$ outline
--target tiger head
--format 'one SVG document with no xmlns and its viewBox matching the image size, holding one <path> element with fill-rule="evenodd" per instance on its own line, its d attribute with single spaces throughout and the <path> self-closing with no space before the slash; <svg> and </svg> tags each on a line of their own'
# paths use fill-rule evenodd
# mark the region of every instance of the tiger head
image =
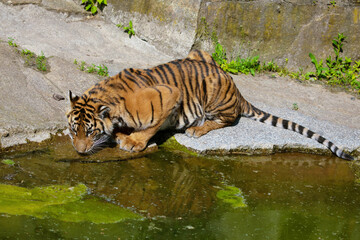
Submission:
<svg viewBox="0 0 360 240">
<path fill-rule="evenodd" d="M 90 154 L 95 152 L 107 144 L 111 137 L 112 131 L 112 125 L 109 116 L 110 108 L 99 103 L 94 99 L 88 98 L 86 94 L 81 97 L 73 96 L 71 91 L 69 91 L 69 97 L 71 105 L 71 110 L 67 113 L 70 135 L 74 147 L 79 154 Z"/>
</svg>

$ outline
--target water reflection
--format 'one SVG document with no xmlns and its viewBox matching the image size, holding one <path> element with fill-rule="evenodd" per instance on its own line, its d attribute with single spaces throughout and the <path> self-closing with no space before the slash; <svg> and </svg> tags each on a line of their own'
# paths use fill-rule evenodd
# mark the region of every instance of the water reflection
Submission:
<svg viewBox="0 0 360 240">
<path fill-rule="evenodd" d="M 218 186 L 222 184 L 222 177 L 213 170 L 213 162 L 206 159 L 182 154 L 175 154 L 164 151 L 152 151 L 135 156 L 131 155 L 131 159 L 124 153 L 119 154 L 118 149 L 107 149 L 91 156 L 85 157 L 79 157 L 73 150 L 67 140 L 52 146 L 47 149 L 27 154 L 21 154 L 13 157 L 17 167 L 11 168 L 7 167 L 0 169 L 0 177 L 4 183 L 12 184 L 29 187 L 52 184 L 73 184 L 82 183 L 91 189 L 91 193 L 98 196 L 104 197 L 108 200 L 126 207 L 131 207 L 150 216 L 157 216 L 161 215 L 175 217 L 200 214 L 212 206 Z"/>
<path fill-rule="evenodd" d="M 1 158 L 15 160 L 15 166 L 0 165 L 0 183 L 31 187 L 56 184 L 74 184 L 82 183 L 89 187 L 93 195 L 99 196 L 119 205 L 132 208 L 147 217 L 156 217 L 140 223 L 124 223 L 108 226 L 108 239 L 114 239 L 114 236 L 138 236 L 138 239 L 184 239 L 185 237 L 203 239 L 320 239 L 360 239 L 360 188 L 354 181 L 354 176 L 347 162 L 330 156 L 319 156 L 299 154 L 280 154 L 268 156 L 209 156 L 195 157 L 185 153 L 154 149 L 135 156 L 120 152 L 116 149 L 107 149 L 91 156 L 79 157 L 66 138 L 36 150 L 2 154 Z M 224 185 L 236 186 L 242 190 L 248 207 L 243 209 L 234 209 L 217 201 L 216 193 Z M 87 224 L 77 224 L 74 229 L 90 228 L 99 231 L 97 227 Z M 66 226 L 67 230 L 60 230 L 59 236 L 66 236 L 70 225 L 60 224 Z M 38 224 L 48 231 L 46 223 L 36 219 Z M 35 221 L 16 217 L 22 221 L 31 222 Z M 157 218 L 163 215 L 167 218 Z"/>
</svg>

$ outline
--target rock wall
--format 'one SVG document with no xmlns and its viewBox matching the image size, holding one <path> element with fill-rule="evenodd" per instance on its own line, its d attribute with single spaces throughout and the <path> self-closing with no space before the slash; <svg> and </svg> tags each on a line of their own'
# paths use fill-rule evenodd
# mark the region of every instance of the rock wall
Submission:
<svg viewBox="0 0 360 240">
<path fill-rule="evenodd" d="M 136 35 L 154 45 L 160 50 L 164 51 L 170 55 L 174 55 L 179 57 L 186 56 L 189 50 L 190 50 L 195 39 L 198 17 L 198 13 L 200 6 L 201 0 L 135 0 L 131 1 L 125 0 L 112 0 L 108 1 L 109 5 L 103 10 L 106 17 L 116 24 L 128 25 L 130 19 L 133 22 Z"/>
<path fill-rule="evenodd" d="M 140 0 L 129 1 L 125 0 L 109 0 L 109 7 L 105 9 L 105 14 L 115 23 L 128 23 L 131 19 L 134 23 L 134 28 L 139 36 L 163 51 L 180 57 L 185 56 L 191 48 L 201 48 L 209 51 L 213 51 L 212 37 L 216 36 L 222 45 L 226 47 L 229 56 L 235 56 L 240 55 L 244 57 L 259 55 L 261 61 L 275 60 L 277 63 L 284 64 L 286 57 L 289 61 L 287 67 L 294 69 L 301 67 L 305 69 L 312 67 L 308 55 L 311 51 L 318 57 L 324 58 L 333 53 L 331 42 L 340 32 L 347 36 L 347 41 L 344 46 L 344 53 L 353 59 L 360 59 L 360 44 L 358 44 L 360 33 L 360 0 L 338 0 L 334 6 L 327 0 L 275 0 L 271 1 L 265 0 L 240 0 L 236 1 L 214 0 L 152 0 L 148 1 Z"/>
</svg>

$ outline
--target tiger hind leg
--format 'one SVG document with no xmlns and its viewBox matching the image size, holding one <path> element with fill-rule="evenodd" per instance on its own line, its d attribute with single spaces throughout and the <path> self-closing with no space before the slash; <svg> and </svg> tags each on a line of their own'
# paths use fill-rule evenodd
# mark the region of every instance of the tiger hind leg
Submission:
<svg viewBox="0 0 360 240">
<path fill-rule="evenodd" d="M 185 132 L 187 136 L 196 138 L 201 137 L 201 136 L 206 134 L 210 131 L 217 129 L 222 128 L 229 125 L 230 124 L 223 123 L 219 123 L 215 121 L 207 120 L 206 120 L 202 126 L 195 126 L 187 128 Z"/>
<path fill-rule="evenodd" d="M 204 89 L 203 95 L 200 97 L 203 101 L 204 110 L 206 118 L 207 118 L 202 126 L 194 126 L 187 128 L 185 132 L 187 136 L 194 137 L 199 137 L 206 134 L 210 131 L 228 126 L 234 123 L 238 117 L 239 113 L 239 94 L 237 89 L 235 85 L 230 76 L 224 74 L 220 74 L 220 76 L 216 75 L 211 75 L 207 77 L 203 80 L 201 88 Z"/>
</svg>

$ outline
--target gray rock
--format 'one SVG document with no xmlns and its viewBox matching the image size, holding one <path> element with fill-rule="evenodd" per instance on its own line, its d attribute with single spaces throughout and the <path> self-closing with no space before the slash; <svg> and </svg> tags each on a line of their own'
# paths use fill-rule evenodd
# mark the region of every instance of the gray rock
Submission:
<svg viewBox="0 0 360 240">
<path fill-rule="evenodd" d="M 2 2 L 8 4 L 16 5 L 31 4 L 40 4 L 41 2 L 41 0 L 0 0 L 0 2 Z"/>
<path fill-rule="evenodd" d="M 46 8 L 52 10 L 60 11 L 64 12 L 75 13 L 79 13 L 86 14 L 86 13 L 90 14 L 90 13 L 85 11 L 84 7 L 79 4 L 79 1 L 69 0 L 61 0 L 63 1 L 55 0 L 42 0 L 41 5 Z"/>
<path fill-rule="evenodd" d="M 126 27 L 131 19 L 133 22 L 135 33 L 153 45 L 158 49 L 170 55 L 174 55 L 178 58 L 186 56 L 193 44 L 196 33 L 200 5 L 202 1 L 198 0 L 188 0 L 184 1 L 172 0 L 161 0 L 151 1 L 135 0 L 131 1 L 125 0 L 117 0 L 109 2 L 109 6 L 104 9 L 104 16 L 115 24 L 122 24 Z"/>
</svg>

